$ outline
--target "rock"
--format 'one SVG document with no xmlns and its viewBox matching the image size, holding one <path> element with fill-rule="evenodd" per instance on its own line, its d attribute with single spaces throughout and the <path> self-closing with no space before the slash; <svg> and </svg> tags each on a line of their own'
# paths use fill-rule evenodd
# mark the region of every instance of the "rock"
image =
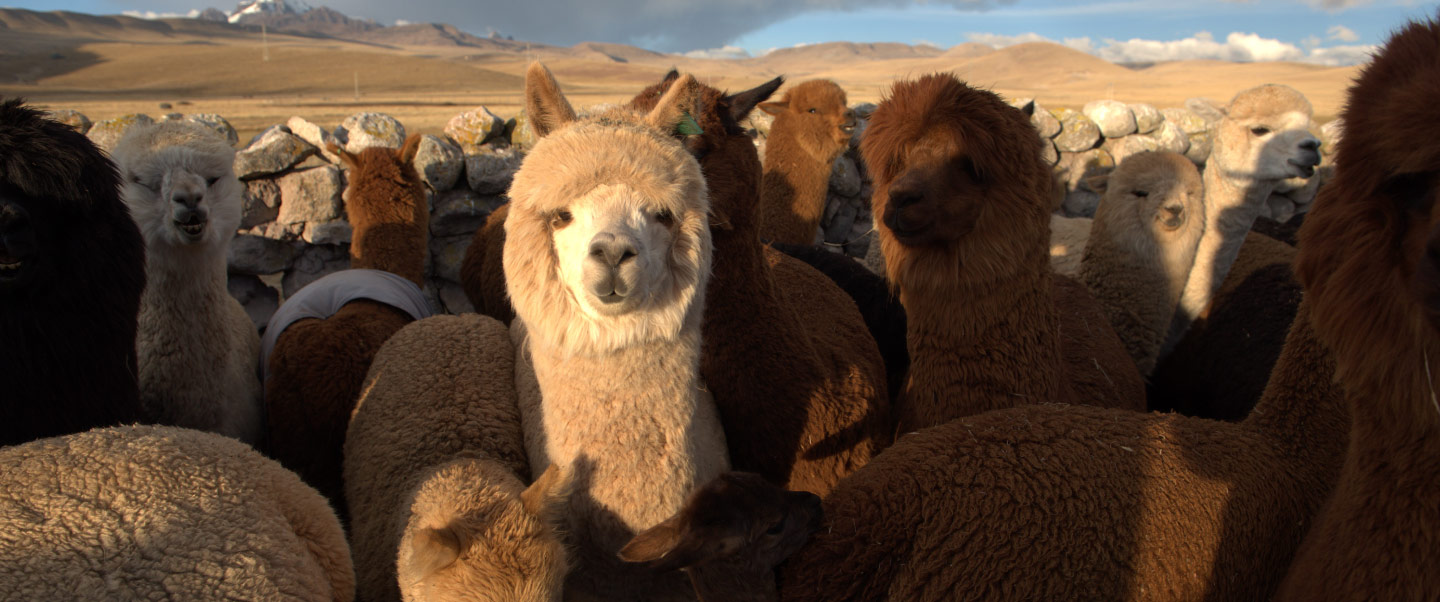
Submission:
<svg viewBox="0 0 1440 602">
<path fill-rule="evenodd" d="M 328 144 L 340 144 L 330 132 L 309 121 L 297 116 L 292 116 L 285 124 L 292 133 L 316 148 L 327 161 L 336 164 L 340 163 L 339 157 L 328 149 Z"/>
<path fill-rule="evenodd" d="M 279 186 L 273 179 L 257 179 L 244 182 L 245 189 L 242 199 L 242 218 L 239 228 L 248 229 L 274 220 L 278 218 L 281 194 Z"/>
<path fill-rule="evenodd" d="M 1063 153 L 1055 168 L 1059 180 L 1066 190 L 1062 208 L 1067 216 L 1079 216 L 1092 217 L 1100 196 L 1090 189 L 1084 180 L 1092 176 L 1109 173 L 1115 166 L 1114 158 L 1103 147 L 1079 153 Z"/>
<path fill-rule="evenodd" d="M 1209 123 L 1199 115 L 1186 108 L 1167 108 L 1160 111 L 1165 120 L 1178 126 L 1183 133 L 1189 135 L 1206 132 L 1209 127 Z"/>
<path fill-rule="evenodd" d="M 510 132 L 509 142 L 512 147 L 523 149 L 531 148 L 538 138 L 530 125 L 529 120 L 523 109 L 515 118 L 515 125 L 509 128 Z"/>
<path fill-rule="evenodd" d="M 850 107 L 858 119 L 868 120 L 878 106 L 874 103 L 866 102 L 856 103 Z"/>
<path fill-rule="evenodd" d="M 244 180 L 280 173 L 298 164 L 310 156 L 315 155 L 318 149 L 278 126 L 269 129 L 256 139 L 246 148 L 236 153 L 234 167 L 237 177 Z"/>
<path fill-rule="evenodd" d="M 740 123 L 741 127 L 754 132 L 753 135 L 760 138 L 766 138 L 774 120 L 773 116 L 759 109 L 752 111 L 745 120 Z"/>
<path fill-rule="evenodd" d="M 483 225 L 488 215 L 508 200 L 503 196 L 482 196 L 466 188 L 458 188 L 438 194 L 435 198 L 434 207 L 429 221 L 430 235 L 436 237 L 471 235 Z"/>
<path fill-rule="evenodd" d="M 847 156 L 842 155 L 833 163 L 829 183 L 829 190 L 833 193 L 843 197 L 853 197 L 859 194 L 862 185 L 861 176 L 854 160 Z"/>
<path fill-rule="evenodd" d="M 312 245 L 304 247 L 282 279 L 282 293 L 285 298 L 289 298 L 304 286 L 328 274 L 349 268 L 350 259 L 348 249 L 340 246 L 326 245 Z"/>
<path fill-rule="evenodd" d="M 1061 123 L 1052 112 L 1045 108 L 1037 102 L 1035 106 L 1034 112 L 1031 117 L 1031 123 L 1042 137 L 1048 139 L 1053 139 L 1061 133 L 1062 129 Z"/>
<path fill-rule="evenodd" d="M 504 193 L 509 187 L 514 174 L 519 168 L 523 155 L 512 148 L 496 148 L 489 146 L 480 146 L 474 153 L 465 155 L 465 170 L 469 188 L 482 195 L 494 195 Z"/>
<path fill-rule="evenodd" d="M 1086 189 L 1076 189 L 1067 193 L 1062 204 L 1062 213 L 1067 217 L 1082 217 L 1093 218 L 1101 197 L 1099 193 Z"/>
<path fill-rule="evenodd" d="M 1187 98 L 1184 104 L 1185 108 L 1191 111 L 1207 123 L 1207 129 L 1222 120 L 1225 115 L 1225 110 L 1222 105 L 1207 98 L 1199 97 Z"/>
<path fill-rule="evenodd" d="M 1135 119 L 1137 128 L 1137 133 L 1142 134 L 1150 134 L 1156 131 L 1165 120 L 1163 115 L 1152 105 L 1145 103 L 1135 103 L 1128 106 Z"/>
<path fill-rule="evenodd" d="M 238 134 L 234 127 L 223 117 L 217 114 L 201 113 L 203 114 L 189 114 L 183 115 L 180 119 L 184 121 L 196 123 L 204 126 L 214 131 L 232 147 L 238 144 Z"/>
<path fill-rule="evenodd" d="M 459 148 L 444 139 L 431 135 L 423 135 L 419 146 L 413 164 L 420 176 L 434 191 L 448 191 L 454 187 L 465 167 L 464 156 Z"/>
<path fill-rule="evenodd" d="M 441 281 L 438 287 L 438 295 L 446 313 L 452 314 L 475 313 L 476 311 L 464 292 L 463 287 L 459 284 Z"/>
<path fill-rule="evenodd" d="M 353 115 L 344 120 L 334 133 L 334 137 L 347 152 L 356 153 L 373 146 L 400 148 L 406 136 L 405 127 L 391 116 L 382 113 L 366 112 Z"/>
<path fill-rule="evenodd" d="M 82 134 L 87 133 L 91 128 L 93 124 L 91 120 L 83 114 L 75 110 L 69 109 L 61 109 L 63 110 L 48 111 L 47 116 L 51 119 L 70 126 Z"/>
<path fill-rule="evenodd" d="M 1059 152 L 1053 140 L 1049 139 L 1042 139 L 1041 156 L 1048 166 L 1054 167 L 1058 162 L 1060 158 Z"/>
<path fill-rule="evenodd" d="M 1189 148 L 1185 151 L 1185 155 L 1198 165 L 1203 165 L 1207 161 L 1213 147 L 1212 139 L 1209 134 L 1205 132 L 1187 135 L 1189 142 Z"/>
<path fill-rule="evenodd" d="M 1068 109 L 1060 109 L 1054 113 L 1061 124 L 1062 131 L 1053 139 L 1057 149 L 1063 152 L 1081 152 L 1092 149 L 1100 142 L 1101 134 L 1099 127 L 1089 118 L 1082 113 Z"/>
<path fill-rule="evenodd" d="M 467 154 L 490 141 L 504 135 L 505 121 L 482 105 L 469 111 L 463 112 L 450 119 L 443 131 L 449 138 L 459 145 L 460 149 Z"/>
<path fill-rule="evenodd" d="M 325 222 L 340 218 L 341 214 L 341 196 L 343 187 L 340 170 L 332 166 L 327 166 L 290 173 L 280 178 L 278 182 L 281 192 L 281 204 L 277 222 L 281 224 L 293 224 L 305 222 Z"/>
<path fill-rule="evenodd" d="M 256 276 L 239 274 L 229 274 L 227 284 L 227 288 L 231 296 L 237 300 L 242 305 L 258 331 L 262 331 L 268 323 L 271 317 L 279 307 L 279 292 L 267 285 Z"/>
<path fill-rule="evenodd" d="M 1125 159 L 1134 154 L 1141 152 L 1159 150 L 1160 146 L 1158 140 L 1150 136 L 1136 134 L 1118 138 L 1107 139 L 1102 148 L 1110 152 L 1116 166 L 1121 164 Z"/>
<path fill-rule="evenodd" d="M 1112 100 L 1098 100 L 1087 103 L 1083 108 L 1083 113 L 1093 121 L 1099 128 L 1101 134 L 1107 138 L 1117 138 L 1127 136 L 1138 131 L 1135 116 L 1128 106 L 1124 103 Z"/>
<path fill-rule="evenodd" d="M 460 282 L 460 269 L 463 262 L 464 256 L 472 237 L 473 233 L 458 236 L 438 237 L 432 237 L 429 242 L 434 276 L 445 281 L 456 283 Z"/>
<path fill-rule="evenodd" d="M 279 273 L 289 268 L 298 251 L 297 244 L 267 237 L 249 234 L 238 234 L 232 241 L 228 249 L 227 263 L 229 271 L 233 273 L 256 275 L 263 275 Z"/>
<path fill-rule="evenodd" d="M 307 222 L 301 237 L 306 243 L 332 245 L 347 244 L 351 242 L 353 231 L 352 227 L 346 220 L 334 220 L 326 222 Z"/>
<path fill-rule="evenodd" d="M 115 146 L 129 129 L 138 125 L 151 125 L 155 121 L 146 114 L 128 114 L 117 118 L 101 121 L 92 125 L 86 133 L 87 137 L 101 149 L 108 153 L 114 150 Z"/>
<path fill-rule="evenodd" d="M 1190 148 L 1190 138 L 1174 123 L 1167 120 L 1162 122 L 1155 132 L 1151 134 L 1156 140 L 1161 150 L 1185 154 Z"/>
<path fill-rule="evenodd" d="M 859 199 L 831 196 L 826 202 L 835 208 L 829 220 L 822 223 L 824 230 L 823 238 L 824 242 L 832 244 L 842 244 L 849 241 L 848 236 L 857 220 Z"/>
</svg>

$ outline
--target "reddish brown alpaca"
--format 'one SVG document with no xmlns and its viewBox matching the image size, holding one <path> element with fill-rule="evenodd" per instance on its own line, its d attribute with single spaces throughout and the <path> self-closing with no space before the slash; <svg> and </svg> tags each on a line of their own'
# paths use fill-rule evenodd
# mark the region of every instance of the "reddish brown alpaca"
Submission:
<svg viewBox="0 0 1440 602">
<path fill-rule="evenodd" d="M 842 477 L 861 467 L 890 442 L 889 410 L 883 360 L 861 316 L 848 296 L 817 270 L 759 243 L 758 230 L 760 162 L 754 146 L 737 123 L 779 85 L 778 79 L 752 90 L 728 96 L 713 88 L 702 87 L 701 113 L 696 116 L 704 134 L 688 138 L 687 145 L 699 157 L 711 196 L 711 229 L 716 258 L 708 291 L 703 326 L 702 374 L 717 403 L 735 469 L 755 472 L 789 489 L 825 494 Z M 669 78 L 637 95 L 631 105 L 647 110 L 671 83 Z"/>
<path fill-rule="evenodd" d="M 338 510 L 344 510 L 342 474 L 343 446 L 348 423 L 367 371 L 380 346 L 395 332 L 413 320 L 409 314 L 387 304 L 364 298 L 347 303 L 328 319 L 307 318 L 292 324 L 280 334 L 269 361 L 265 388 L 271 455 L 330 498 Z M 428 212 L 422 183 L 412 164 L 421 137 L 411 135 L 401 149 L 369 148 L 356 155 L 332 147 L 349 168 L 346 209 L 354 231 L 351 247 L 351 267 L 381 270 L 402 276 L 422 287 L 428 235 Z"/>
<path fill-rule="evenodd" d="M 775 117 L 766 142 L 760 221 L 760 236 L 769 241 L 806 245 L 814 243 L 826 200 L 832 164 L 847 149 L 856 124 L 855 114 L 846 106 L 846 93 L 830 80 L 810 80 L 790 88 L 782 100 L 764 103 L 759 107 Z"/>
<path fill-rule="evenodd" d="M 872 200 L 887 270 L 908 315 L 908 344 L 912 366 L 897 406 L 899 432 L 908 432 L 966 416 L 1028 403 L 1085 401 L 1114 407 L 1143 408 L 1143 399 L 1078 398 L 1068 376 L 1048 259 L 1050 178 L 1028 117 L 992 93 L 969 88 L 950 75 L 932 75 L 895 85 L 890 96 L 874 113 L 861 150 L 876 182 Z M 1128 374 L 1112 369 L 1111 379 L 1140 379 L 1127 355 Z"/>
<path fill-rule="evenodd" d="M 1306 289 L 1318 337 L 1336 352 L 1337 370 L 1353 415 L 1349 447 L 1335 492 L 1308 535 L 1276 600 L 1440 600 L 1440 415 L 1436 399 L 1435 360 L 1440 357 L 1440 189 L 1440 124 L 1430 115 L 1440 96 L 1440 22 L 1412 23 L 1394 35 L 1352 86 L 1345 110 L 1346 135 L 1339 144 L 1334 179 L 1323 188 L 1301 231 L 1296 274 Z"/>
<path fill-rule="evenodd" d="M 514 317 L 514 311 L 509 300 L 503 271 L 502 256 L 505 241 L 504 224 L 508 214 L 509 205 L 505 204 L 495 209 L 473 236 L 463 259 L 460 274 L 462 287 L 468 299 L 478 313 L 490 316 L 509 326 Z"/>
</svg>

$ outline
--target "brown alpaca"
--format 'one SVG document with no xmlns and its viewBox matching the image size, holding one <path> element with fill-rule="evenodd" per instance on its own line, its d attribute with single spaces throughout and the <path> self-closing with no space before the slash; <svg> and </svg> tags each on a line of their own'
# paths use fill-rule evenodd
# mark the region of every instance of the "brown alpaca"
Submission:
<svg viewBox="0 0 1440 602">
<path fill-rule="evenodd" d="M 1143 399 L 1080 399 L 1067 376 L 1060 324 L 1048 261 L 1050 177 L 1028 117 L 992 93 L 971 89 L 950 75 L 930 75 L 915 81 L 898 83 L 873 115 L 861 149 L 875 179 L 874 212 L 888 273 L 906 310 L 911 365 L 908 380 L 897 403 L 898 432 L 908 432 L 977 413 L 1028 403 L 1090 401 L 1143 409 Z M 1140 381 L 1128 355 L 1111 376 Z"/>
<path fill-rule="evenodd" d="M 774 577 L 774 568 L 799 549 L 820 525 L 822 514 L 820 498 L 812 493 L 785 491 L 757 474 L 728 471 L 693 492 L 679 513 L 633 538 L 620 552 L 620 557 L 629 562 L 644 562 L 656 570 L 681 570 L 688 574 L 701 602 L 779 602 Z"/>
<path fill-rule="evenodd" d="M 776 79 L 757 88 L 729 96 L 703 85 L 697 120 L 704 134 L 687 139 L 687 146 L 698 155 L 711 197 L 711 233 L 716 255 L 703 322 L 702 374 L 717 403 L 735 469 L 756 472 L 785 488 L 825 495 L 840 478 L 864 465 L 890 442 L 890 418 L 884 363 L 862 317 L 848 296 L 817 270 L 760 243 L 758 232 L 760 162 L 754 146 L 737 123 L 780 83 Z M 631 106 L 648 111 L 674 80 L 669 77 L 637 95 Z"/>
<path fill-rule="evenodd" d="M 760 215 L 760 236 L 769 241 L 807 245 L 814 243 L 826 200 L 832 164 L 847 149 L 857 122 L 854 113 L 847 106 L 846 93 L 830 80 L 811 80 L 792 87 L 782 100 L 763 103 L 758 107 L 775 117 L 766 142 Z"/>
<path fill-rule="evenodd" d="M 486 221 L 474 234 L 463 258 L 460 275 L 463 290 L 477 313 L 490 316 L 508 325 L 514 318 L 514 311 L 507 293 L 503 269 L 502 255 L 505 241 L 504 225 L 509 212 L 509 204 L 497 208 L 487 217 Z"/>
<path fill-rule="evenodd" d="M 1336 353 L 1338 373 L 1352 412 L 1350 444 L 1336 489 L 1308 535 L 1276 600 L 1440 600 L 1440 470 L 1440 406 L 1436 403 L 1435 359 L 1440 357 L 1440 213 L 1435 205 L 1440 184 L 1440 129 L 1428 114 L 1440 99 L 1440 21 L 1408 24 L 1392 38 L 1356 80 L 1345 108 L 1346 134 L 1338 146 L 1335 178 L 1323 188 L 1301 232 L 1296 274 L 1306 289 L 1318 337 Z"/>
<path fill-rule="evenodd" d="M 329 497 L 337 509 L 344 509 L 342 474 L 343 446 L 347 427 L 369 365 L 384 342 L 402 326 L 429 314 L 421 289 L 427 249 L 428 213 L 423 185 L 412 164 L 421 137 L 410 136 L 401 150 L 373 146 L 357 154 L 331 148 L 349 168 L 346 209 L 355 232 L 351 246 L 351 268 L 312 282 L 287 301 L 267 326 L 264 349 L 273 349 L 265 361 L 265 395 L 271 455 Z"/>
</svg>

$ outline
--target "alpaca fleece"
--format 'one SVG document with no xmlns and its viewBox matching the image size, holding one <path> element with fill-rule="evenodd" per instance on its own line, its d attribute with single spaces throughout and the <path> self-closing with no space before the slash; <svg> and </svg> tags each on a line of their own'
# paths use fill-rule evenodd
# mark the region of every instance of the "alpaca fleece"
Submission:
<svg viewBox="0 0 1440 602">
<path fill-rule="evenodd" d="M 228 599 L 334 601 L 351 601 L 355 593 L 354 573 L 341 526 L 324 499 L 293 474 L 243 444 L 226 437 L 175 427 L 115 427 L 38 441 L 0 450 L 0 589 L 8 600 L 151 600 L 156 599 L 223 600 Z"/>
<path fill-rule="evenodd" d="M 135 343 L 140 300 L 145 284 L 145 242 L 118 193 L 119 173 L 109 159 L 84 136 L 15 100 L 0 102 L 0 262 L 24 261 L 19 275 L 0 274 L 0 380 L 6 392 L 0 396 L 0 447 L 41 438 L 141 420 Z"/>
<path fill-rule="evenodd" d="M 848 147 L 856 122 L 855 114 L 847 107 L 846 93 L 830 80 L 810 80 L 796 85 L 787 91 L 783 99 L 759 104 L 761 109 L 775 116 L 767 138 L 759 219 L 760 235 L 764 240 L 809 246 L 815 242 L 826 201 L 832 165 Z"/>
</svg>

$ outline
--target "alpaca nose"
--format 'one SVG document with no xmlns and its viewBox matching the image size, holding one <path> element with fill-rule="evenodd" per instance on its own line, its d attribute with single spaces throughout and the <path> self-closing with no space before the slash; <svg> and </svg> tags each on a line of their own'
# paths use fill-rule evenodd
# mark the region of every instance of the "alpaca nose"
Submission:
<svg viewBox="0 0 1440 602">
<path fill-rule="evenodd" d="M 602 232 L 593 237 L 590 245 L 589 254 L 591 258 L 613 268 L 618 266 L 634 258 L 637 254 L 636 247 L 633 242 L 627 237 L 618 236 L 612 233 Z"/>
<path fill-rule="evenodd" d="M 890 191 L 890 204 L 893 209 L 900 210 L 915 204 L 923 200 L 923 193 L 918 189 L 906 187 L 894 188 Z"/>
<path fill-rule="evenodd" d="M 1321 144 L 1319 140 L 1312 137 L 1304 140 L 1300 142 L 1299 146 L 1302 150 L 1313 151 L 1318 151 Z"/>
<path fill-rule="evenodd" d="M 204 193 L 199 191 L 176 191 L 172 196 L 172 202 L 182 205 L 187 208 L 193 209 L 204 199 Z"/>
<path fill-rule="evenodd" d="M 1163 210 L 1169 214 L 1173 218 L 1177 218 L 1183 215 L 1184 207 L 1181 203 L 1173 203 L 1163 206 Z"/>
</svg>

